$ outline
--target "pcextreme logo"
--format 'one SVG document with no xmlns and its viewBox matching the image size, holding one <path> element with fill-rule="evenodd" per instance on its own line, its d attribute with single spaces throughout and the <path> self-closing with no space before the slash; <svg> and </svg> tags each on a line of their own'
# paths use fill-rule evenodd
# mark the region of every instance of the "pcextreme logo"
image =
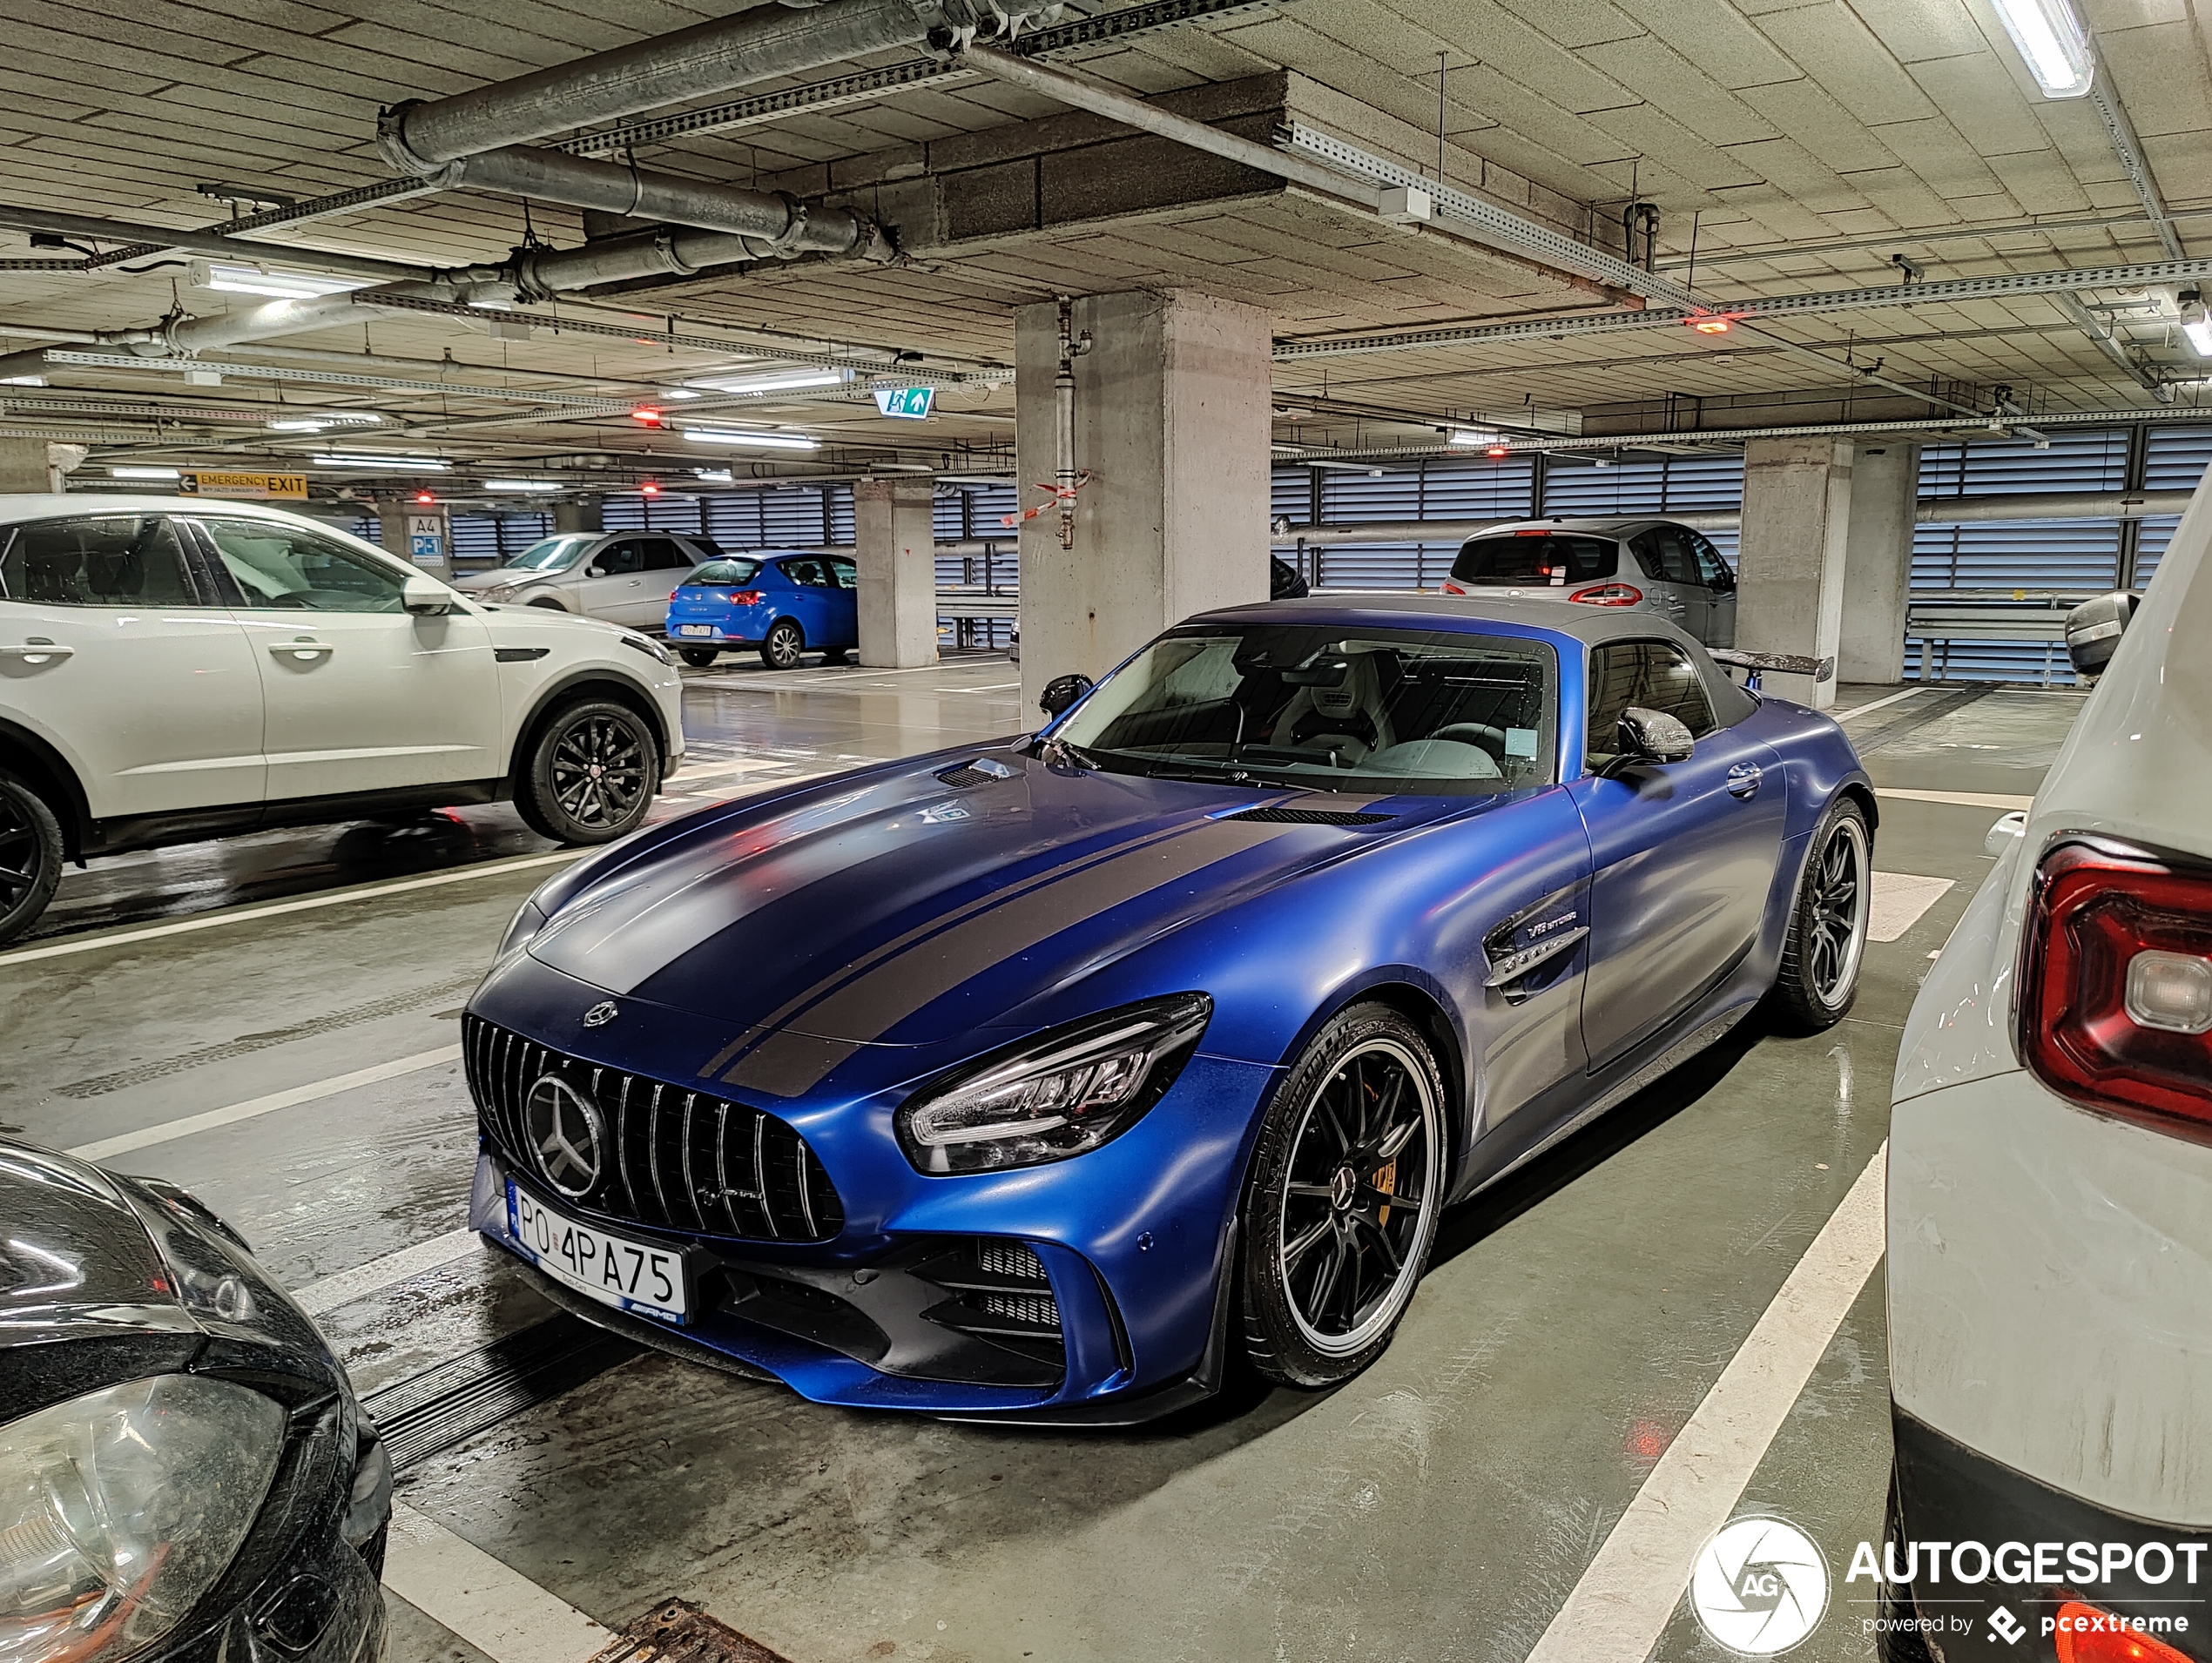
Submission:
<svg viewBox="0 0 2212 1663">
<path fill-rule="evenodd" d="M 1755 1515 L 1733 1519 L 1707 1540 L 1694 1563 L 1689 1592 L 1692 1611 L 1709 1638 L 1738 1655 L 1758 1658 L 1775 1656 L 1797 1646 L 1817 1626 L 1828 1606 L 1830 1572 L 1824 1558 L 1807 1533 L 1782 1518 Z"/>
</svg>

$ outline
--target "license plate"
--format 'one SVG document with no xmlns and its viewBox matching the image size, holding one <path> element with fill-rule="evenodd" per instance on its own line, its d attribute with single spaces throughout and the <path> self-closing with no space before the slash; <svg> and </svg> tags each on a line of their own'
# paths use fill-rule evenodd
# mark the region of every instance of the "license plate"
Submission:
<svg viewBox="0 0 2212 1663">
<path fill-rule="evenodd" d="M 680 634 L 686 636 L 709 636 L 714 633 L 712 626 L 698 624 L 686 624 L 679 626 Z"/>
<path fill-rule="evenodd" d="M 604 1304 L 683 1324 L 689 1321 L 688 1296 L 681 1254 L 666 1247 L 627 1238 L 578 1222 L 544 1205 L 511 1180 L 508 1186 L 508 1220 L 510 1240 L 546 1274 Z"/>
</svg>

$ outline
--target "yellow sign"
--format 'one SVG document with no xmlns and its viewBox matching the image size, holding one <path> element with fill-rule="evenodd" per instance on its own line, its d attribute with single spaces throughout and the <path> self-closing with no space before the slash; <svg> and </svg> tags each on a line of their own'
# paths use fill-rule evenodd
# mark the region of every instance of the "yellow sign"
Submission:
<svg viewBox="0 0 2212 1663">
<path fill-rule="evenodd" d="M 181 494 L 224 498 L 305 500 L 308 496 L 307 475 L 297 474 L 273 474 L 197 471 L 180 474 L 179 488 Z"/>
</svg>

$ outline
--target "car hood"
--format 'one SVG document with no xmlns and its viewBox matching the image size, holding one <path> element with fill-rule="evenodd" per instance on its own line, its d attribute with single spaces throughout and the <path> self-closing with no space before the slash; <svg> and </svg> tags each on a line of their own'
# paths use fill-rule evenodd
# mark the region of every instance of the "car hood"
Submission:
<svg viewBox="0 0 2212 1663">
<path fill-rule="evenodd" d="M 478 594 L 509 586 L 526 586 L 556 576 L 560 574 L 537 571 L 523 571 L 503 567 L 464 575 L 452 580 L 452 587 L 469 594 Z"/>
<path fill-rule="evenodd" d="M 529 946 L 530 959 L 591 986 L 709 1017 L 738 1033 L 780 1032 L 853 1045 L 924 1046 L 981 1027 L 1030 1025 L 1023 1012 L 1144 945 L 1272 889 L 1299 873 L 1361 854 L 1441 818 L 1480 812 L 1498 798 L 1366 798 L 1220 787 L 1051 766 L 1010 747 L 926 758 L 846 777 L 764 803 L 704 815 L 646 840 L 635 857 L 597 864 L 577 888 L 548 894 L 553 915 Z M 1316 823 L 1306 816 L 1368 815 L 1364 825 Z"/>
</svg>

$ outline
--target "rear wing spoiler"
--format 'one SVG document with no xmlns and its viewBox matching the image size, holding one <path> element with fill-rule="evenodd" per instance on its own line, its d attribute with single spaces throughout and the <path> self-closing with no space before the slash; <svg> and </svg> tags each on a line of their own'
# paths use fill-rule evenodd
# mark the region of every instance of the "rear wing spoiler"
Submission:
<svg viewBox="0 0 2212 1663">
<path fill-rule="evenodd" d="M 1834 677 L 1836 662 L 1833 656 L 1817 658 L 1795 655 L 1747 652 L 1730 649 L 1709 649 L 1709 656 L 1718 664 L 1744 670 L 1746 688 L 1758 689 L 1764 673 L 1777 673 L 1810 677 L 1817 685 L 1829 682 Z"/>
</svg>

